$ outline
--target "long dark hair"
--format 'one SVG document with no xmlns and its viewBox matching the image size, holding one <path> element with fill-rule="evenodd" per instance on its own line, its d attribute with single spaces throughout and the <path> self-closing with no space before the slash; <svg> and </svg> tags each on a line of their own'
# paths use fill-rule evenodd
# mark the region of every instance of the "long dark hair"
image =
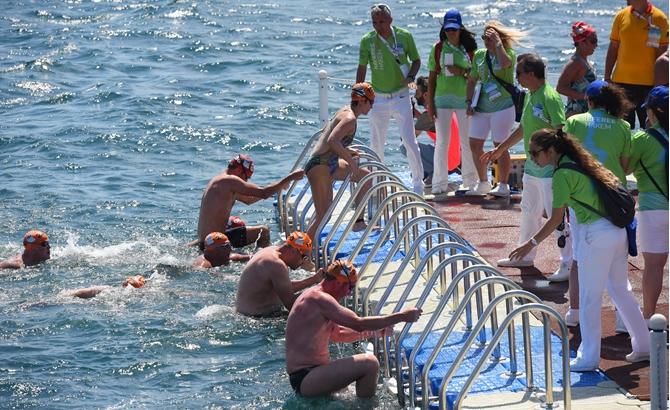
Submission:
<svg viewBox="0 0 670 410">
<path fill-rule="evenodd" d="M 469 31 L 462 25 L 460 29 L 459 44 L 462 45 L 466 52 L 473 53 L 477 48 L 476 37 L 474 33 Z M 444 42 L 448 41 L 445 29 L 441 27 L 439 34 L 440 41 Z"/>
<path fill-rule="evenodd" d="M 664 130 L 667 135 L 668 131 L 669 120 L 668 115 L 668 108 L 666 107 L 651 106 L 650 108 L 658 120 L 660 125 Z"/>
<path fill-rule="evenodd" d="M 590 154 L 575 137 L 565 133 L 561 130 L 542 129 L 533 133 L 530 140 L 545 151 L 551 147 L 560 155 L 566 155 L 590 174 L 601 181 L 609 187 L 616 188 L 620 180 L 611 172 L 607 169 Z"/>
<path fill-rule="evenodd" d="M 625 89 L 615 84 L 608 84 L 601 87 L 599 91 L 600 97 L 587 97 L 587 100 L 591 101 L 595 107 L 604 109 L 607 113 L 620 119 L 624 119 L 628 112 L 634 108 L 635 104 L 628 99 Z"/>
</svg>

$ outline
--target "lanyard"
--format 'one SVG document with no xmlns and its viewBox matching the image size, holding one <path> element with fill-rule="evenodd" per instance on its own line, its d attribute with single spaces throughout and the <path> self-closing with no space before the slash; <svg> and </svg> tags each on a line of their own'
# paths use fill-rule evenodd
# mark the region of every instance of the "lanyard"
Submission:
<svg viewBox="0 0 670 410">
<path fill-rule="evenodd" d="M 487 81 L 488 83 L 490 81 L 492 76 L 493 76 L 493 72 L 492 71 L 497 61 L 497 54 L 493 55 L 487 50 L 486 52 L 491 58 L 491 69 L 488 73 L 486 82 Z"/>
<path fill-rule="evenodd" d="M 648 12 L 649 14 L 647 18 L 646 19 L 648 23 L 648 26 L 653 29 L 658 28 L 652 24 L 652 14 L 650 9 L 648 7 Z M 644 16 L 635 10 L 632 10 L 632 12 L 636 15 L 638 19 L 640 19 L 645 20 Z M 632 5 L 631 8 L 632 9 Z"/>
<path fill-rule="evenodd" d="M 391 27 L 391 31 L 393 39 L 394 47 L 392 48 L 386 40 L 380 36 L 379 37 L 384 44 L 387 48 L 393 55 L 398 65 L 401 65 L 401 62 L 398 57 L 397 44 L 395 33 L 393 27 Z"/>
<path fill-rule="evenodd" d="M 471 66 L 471 60 L 467 52 L 463 49 L 461 45 L 457 47 L 453 45 L 447 40 L 443 41 L 453 50 L 459 52 L 463 54 L 463 58 L 468 64 L 468 68 L 472 67 Z M 442 53 L 442 62 L 443 71 L 446 70 L 445 59 L 445 54 L 447 53 Z"/>
</svg>

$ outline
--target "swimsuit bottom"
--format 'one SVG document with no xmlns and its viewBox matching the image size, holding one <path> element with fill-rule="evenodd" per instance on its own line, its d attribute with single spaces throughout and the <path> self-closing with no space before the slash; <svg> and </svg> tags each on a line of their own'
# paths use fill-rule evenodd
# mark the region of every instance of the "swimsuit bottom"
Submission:
<svg viewBox="0 0 670 410">
<path fill-rule="evenodd" d="M 325 165 L 329 166 L 331 175 L 334 173 L 338 166 L 339 162 L 339 156 L 331 151 L 330 150 L 325 153 L 318 155 L 314 155 L 310 157 L 304 169 L 306 175 L 312 168 L 318 165 Z"/>
<path fill-rule="evenodd" d="M 293 373 L 289 375 L 289 380 L 292 387 L 297 394 L 301 395 L 300 387 L 304 378 L 308 375 L 310 371 L 316 367 L 307 367 Z"/>
<path fill-rule="evenodd" d="M 227 236 L 233 247 L 238 248 L 243 247 L 247 245 L 246 236 L 246 226 L 242 226 L 225 231 L 225 235 Z M 205 248 L 205 241 L 201 242 L 198 242 L 198 246 L 201 252 L 204 252 Z"/>
</svg>

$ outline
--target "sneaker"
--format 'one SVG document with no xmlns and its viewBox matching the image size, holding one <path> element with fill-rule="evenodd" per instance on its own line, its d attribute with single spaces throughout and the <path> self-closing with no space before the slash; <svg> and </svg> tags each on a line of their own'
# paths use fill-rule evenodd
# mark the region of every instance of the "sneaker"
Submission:
<svg viewBox="0 0 670 410">
<path fill-rule="evenodd" d="M 628 331 L 625 324 L 620 316 L 618 311 L 616 311 L 616 320 L 615 331 L 618 333 L 628 333 Z"/>
<path fill-rule="evenodd" d="M 423 179 L 424 185 L 432 185 L 432 180 L 433 174 L 429 174 L 424 180 Z"/>
<path fill-rule="evenodd" d="M 587 361 L 581 358 L 574 358 L 570 363 L 570 372 L 586 372 L 595 371 L 598 367 L 598 362 L 593 362 Z"/>
<path fill-rule="evenodd" d="M 579 323 L 579 309 L 569 309 L 568 313 L 566 314 L 565 319 L 566 326 L 571 327 L 577 326 Z"/>
<path fill-rule="evenodd" d="M 505 258 L 497 261 L 497 265 L 503 267 L 533 267 L 535 262 L 531 261 L 527 261 L 522 259 L 516 260 L 510 260 L 509 258 Z"/>
<path fill-rule="evenodd" d="M 481 196 L 485 195 L 491 191 L 491 186 L 489 182 L 487 181 L 479 181 L 475 186 L 475 187 L 466 191 L 464 195 L 469 196 Z"/>
<path fill-rule="evenodd" d="M 630 363 L 635 363 L 639 362 L 648 361 L 650 360 L 650 352 L 633 352 L 627 355 L 626 356 L 626 361 Z"/>
<path fill-rule="evenodd" d="M 571 264 L 567 263 L 561 263 L 559 269 L 553 274 L 548 277 L 549 282 L 559 282 L 568 281 L 570 272 Z"/>
<path fill-rule="evenodd" d="M 510 194 L 510 189 L 508 184 L 500 183 L 497 186 L 489 192 L 489 194 L 498 197 L 502 197 L 509 196 Z"/>
</svg>

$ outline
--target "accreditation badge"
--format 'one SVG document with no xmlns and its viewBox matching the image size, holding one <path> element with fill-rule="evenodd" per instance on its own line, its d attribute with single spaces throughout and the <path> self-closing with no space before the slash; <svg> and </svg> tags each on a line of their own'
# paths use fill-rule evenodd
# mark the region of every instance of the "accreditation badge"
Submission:
<svg viewBox="0 0 670 410">
<path fill-rule="evenodd" d="M 659 48 L 660 44 L 661 32 L 660 28 L 652 25 L 648 32 L 648 35 L 646 45 L 650 47 Z"/>
<path fill-rule="evenodd" d="M 493 101 L 501 97 L 501 93 L 498 88 L 495 82 L 491 81 L 483 85 L 484 89 L 485 90 L 490 101 Z"/>
</svg>

